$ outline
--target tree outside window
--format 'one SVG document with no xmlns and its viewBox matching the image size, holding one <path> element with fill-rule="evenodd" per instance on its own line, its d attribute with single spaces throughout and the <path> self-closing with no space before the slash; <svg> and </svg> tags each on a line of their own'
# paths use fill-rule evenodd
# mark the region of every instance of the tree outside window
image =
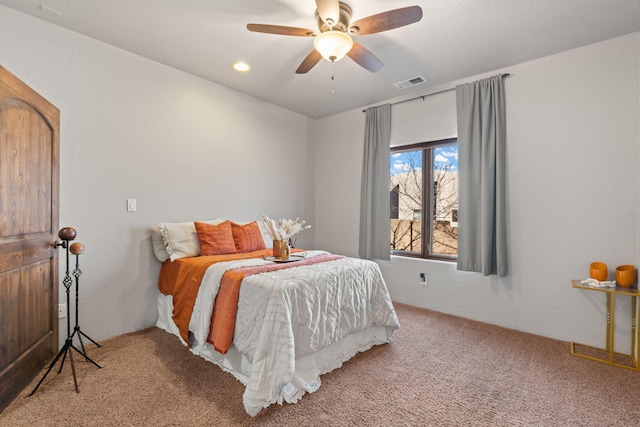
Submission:
<svg viewBox="0 0 640 427">
<path fill-rule="evenodd" d="M 391 250 L 394 254 L 428 258 L 456 259 L 457 251 L 457 232 L 458 182 L 457 139 L 446 140 L 391 148 L 390 171 Z"/>
</svg>

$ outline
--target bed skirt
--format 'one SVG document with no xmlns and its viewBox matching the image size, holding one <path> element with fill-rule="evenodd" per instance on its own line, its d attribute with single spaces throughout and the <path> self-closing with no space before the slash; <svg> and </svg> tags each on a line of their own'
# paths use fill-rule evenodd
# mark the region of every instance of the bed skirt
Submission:
<svg viewBox="0 0 640 427">
<path fill-rule="evenodd" d="M 311 354 L 295 359 L 295 367 L 294 374 L 290 381 L 281 389 L 279 397 L 275 403 L 281 404 L 284 402 L 295 403 L 306 393 L 311 393 L 317 390 L 321 384 L 320 376 L 340 367 L 346 361 L 350 359 L 358 353 L 369 349 L 374 345 L 384 344 L 390 341 L 394 328 L 385 326 L 374 326 L 350 335 L 334 343 Z M 190 337 L 192 344 L 190 351 L 217 365 L 225 371 L 230 373 L 246 387 L 251 369 L 251 361 L 232 346 L 226 354 L 218 353 L 209 342 L 199 343 L 195 338 Z M 156 326 L 178 337 L 184 346 L 188 345 L 181 337 L 178 329 L 172 318 L 173 305 L 172 296 L 160 294 L 158 298 L 158 318 Z M 245 410 L 253 417 L 264 407 L 263 403 L 248 401 L 245 393 L 244 402 Z"/>
</svg>

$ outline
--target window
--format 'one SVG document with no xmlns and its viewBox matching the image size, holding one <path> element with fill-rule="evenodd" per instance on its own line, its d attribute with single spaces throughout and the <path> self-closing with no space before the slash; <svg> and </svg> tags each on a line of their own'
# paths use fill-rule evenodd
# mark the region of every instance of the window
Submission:
<svg viewBox="0 0 640 427">
<path fill-rule="evenodd" d="M 395 255 L 403 255 L 426 258 L 453 259 L 457 256 L 458 172 L 458 158 L 457 139 L 450 139 L 391 148 L 390 167 L 391 251 Z"/>
</svg>

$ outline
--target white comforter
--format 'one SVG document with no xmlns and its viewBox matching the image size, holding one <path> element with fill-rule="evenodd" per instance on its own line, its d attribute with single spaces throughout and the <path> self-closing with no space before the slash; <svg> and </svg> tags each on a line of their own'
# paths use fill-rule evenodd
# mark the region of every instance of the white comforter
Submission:
<svg viewBox="0 0 640 427">
<path fill-rule="evenodd" d="M 233 345 L 249 363 L 247 377 L 235 376 L 247 384 L 243 400 L 246 411 L 253 417 L 263 408 L 281 400 L 296 401 L 306 390 L 289 397 L 283 396 L 287 386 L 291 384 L 294 375 L 296 360 L 323 349 L 336 342 L 346 343 L 360 331 L 377 326 L 386 328 L 386 337 L 372 336 L 364 342 L 353 343 L 353 354 L 341 356 L 340 360 L 327 360 L 323 373 L 338 367 L 357 352 L 388 341 L 393 331 L 400 326 L 385 284 L 377 264 L 371 261 L 349 258 L 342 259 L 247 276 L 243 281 L 240 290 Z M 262 265 L 269 262 L 259 259 L 247 259 L 213 264 L 205 273 L 196 300 L 189 328 L 194 338 L 194 348 L 203 348 L 209 333 L 212 309 L 222 276 L 226 270 L 247 266 Z M 327 253 L 322 251 L 307 251 L 307 257 Z"/>
</svg>

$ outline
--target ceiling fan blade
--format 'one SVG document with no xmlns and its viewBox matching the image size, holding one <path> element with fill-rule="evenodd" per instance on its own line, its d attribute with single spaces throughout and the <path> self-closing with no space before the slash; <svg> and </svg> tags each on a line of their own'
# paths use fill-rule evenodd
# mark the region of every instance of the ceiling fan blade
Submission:
<svg viewBox="0 0 640 427">
<path fill-rule="evenodd" d="M 354 35 L 364 35 L 377 33 L 404 26 L 420 21 L 423 15 L 422 9 L 417 5 L 408 7 L 396 9 L 370 16 L 356 21 L 350 25 L 349 32 Z"/>
<path fill-rule="evenodd" d="M 301 63 L 296 71 L 296 74 L 305 74 L 315 66 L 322 58 L 321 54 L 317 51 L 314 48 Z"/>
<path fill-rule="evenodd" d="M 374 73 L 381 70 L 385 65 L 372 53 L 367 49 L 358 43 L 354 42 L 351 50 L 346 54 L 358 64 L 369 71 Z"/>
<path fill-rule="evenodd" d="M 280 35 L 297 36 L 311 37 L 316 35 L 314 31 L 309 29 L 303 28 L 283 26 L 276 25 L 262 24 L 255 24 L 251 23 L 247 25 L 247 29 L 254 32 L 267 33 Z"/>
<path fill-rule="evenodd" d="M 316 0 L 316 4 L 318 13 L 322 20 L 330 27 L 334 25 L 339 22 L 340 14 L 340 8 L 338 0 Z"/>
</svg>

